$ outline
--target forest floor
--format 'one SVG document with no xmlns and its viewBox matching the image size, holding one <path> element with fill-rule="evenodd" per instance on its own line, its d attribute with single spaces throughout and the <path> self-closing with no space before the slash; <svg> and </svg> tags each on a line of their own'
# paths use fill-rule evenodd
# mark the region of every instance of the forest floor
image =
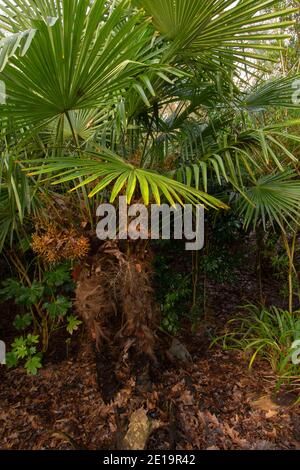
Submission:
<svg viewBox="0 0 300 470">
<path fill-rule="evenodd" d="M 249 371 L 247 360 L 239 352 L 223 351 L 218 346 L 210 350 L 207 331 L 222 332 L 234 306 L 239 305 L 242 299 L 249 299 L 254 280 L 240 276 L 238 285 L 209 286 L 209 308 L 206 321 L 192 337 L 190 332 L 182 333 L 179 339 L 188 348 L 193 360 L 187 364 L 172 363 L 162 369 L 159 375 L 152 377 L 151 387 L 141 392 L 133 377 L 123 386 L 109 403 L 104 401 L 99 391 L 93 349 L 91 344 L 86 340 L 78 338 L 78 347 L 66 357 L 66 352 L 49 358 L 37 376 L 28 376 L 23 369 L 8 370 L 0 367 L 0 449 L 107 449 L 118 449 L 124 430 L 125 422 L 136 409 L 144 408 L 155 423 L 154 429 L 147 442 L 147 449 L 194 450 L 198 449 L 217 450 L 246 449 L 300 449 L 300 409 L 293 405 L 295 397 L 289 393 L 274 394 L 274 377 L 270 377 L 270 368 L 264 362 L 258 362 Z M 276 293 L 276 287 L 273 283 L 268 287 Z"/>
</svg>

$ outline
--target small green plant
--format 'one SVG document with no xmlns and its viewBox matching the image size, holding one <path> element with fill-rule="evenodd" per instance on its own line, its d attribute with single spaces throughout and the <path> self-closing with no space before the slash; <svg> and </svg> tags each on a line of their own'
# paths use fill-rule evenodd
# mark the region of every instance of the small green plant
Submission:
<svg viewBox="0 0 300 470">
<path fill-rule="evenodd" d="M 156 294 L 157 301 L 160 305 L 162 316 L 161 328 L 170 334 L 176 334 L 180 329 L 182 320 L 190 311 L 192 299 L 192 283 L 191 276 L 179 271 L 183 267 L 181 261 L 175 266 L 170 263 L 171 259 L 172 249 L 177 251 L 178 259 L 183 247 L 175 242 L 162 241 L 162 245 L 166 248 L 163 253 L 157 254 L 154 265 L 155 269 L 155 284 L 157 285 Z"/>
<path fill-rule="evenodd" d="M 177 275 L 173 275 L 172 279 L 169 286 L 170 290 L 171 291 L 167 292 L 161 304 L 162 320 L 162 326 L 165 330 L 171 334 L 176 334 L 179 330 L 181 321 L 183 316 L 184 309 L 184 305 L 191 297 L 192 291 L 191 286 L 191 282 L 190 277 L 182 277 L 178 272 Z"/>
<path fill-rule="evenodd" d="M 23 315 L 16 315 L 15 319 L 13 323 L 13 324 L 17 331 L 24 330 L 32 324 L 33 318 L 31 313 L 27 313 Z"/>
<path fill-rule="evenodd" d="M 48 348 L 50 338 L 53 333 L 61 328 L 65 328 L 68 334 L 72 335 L 79 327 L 82 322 L 76 316 L 71 313 L 72 303 L 68 296 L 74 289 L 74 285 L 70 273 L 70 266 L 63 264 L 56 267 L 54 270 L 45 272 L 38 280 L 30 281 L 28 278 L 27 285 L 16 279 L 8 279 L 3 283 L 3 287 L 0 291 L 0 299 L 2 302 L 12 300 L 16 303 L 20 311 L 15 318 L 13 324 L 17 331 L 23 332 L 23 336 L 17 337 L 11 345 L 11 350 L 7 355 L 7 364 L 11 367 L 19 364 L 19 362 L 25 360 L 25 369 L 30 373 L 35 374 L 41 365 L 42 354 L 46 352 Z"/>
<path fill-rule="evenodd" d="M 288 258 L 286 254 L 287 253 L 279 253 L 270 258 L 271 259 L 272 267 L 274 271 L 274 274 L 276 278 L 281 279 L 284 277 L 286 271 L 287 271 L 289 264 Z"/>
<path fill-rule="evenodd" d="M 27 334 L 27 336 L 22 336 L 15 339 L 11 346 L 11 351 L 7 353 L 6 358 L 6 362 L 8 367 L 13 367 L 18 365 L 19 361 L 24 361 L 24 366 L 28 373 L 33 375 L 37 374 L 38 369 L 42 367 L 41 361 L 42 357 L 41 353 L 37 351 L 38 346 L 39 342 L 39 336 L 37 335 Z"/>
<path fill-rule="evenodd" d="M 222 213 L 215 215 L 208 215 L 206 222 L 206 230 L 208 235 L 204 250 L 200 257 L 200 271 L 204 273 L 206 277 L 218 283 L 232 283 L 236 282 L 236 269 L 243 264 L 244 255 L 241 249 L 233 249 L 234 242 L 243 240 L 246 236 L 241 220 L 233 211 L 229 213 Z"/>
<path fill-rule="evenodd" d="M 228 324 L 228 332 L 223 337 L 215 339 L 212 344 L 221 341 L 225 350 L 234 349 L 242 350 L 250 355 L 249 366 L 251 368 L 258 357 L 268 361 L 278 378 L 277 386 L 280 387 L 283 383 L 287 383 L 291 384 L 295 381 L 299 382 L 300 376 L 300 365 L 293 363 L 292 357 L 294 353 L 293 344 L 300 339 L 300 319 L 299 312 L 291 313 L 273 306 L 269 308 L 261 307 L 250 304 L 244 307 L 246 315 L 239 318 L 232 319 Z"/>
<path fill-rule="evenodd" d="M 73 315 L 69 315 L 68 317 L 67 315 L 67 323 L 66 328 L 67 332 L 71 335 L 76 331 L 77 331 L 79 327 L 82 323 L 82 321 L 78 319 L 78 317 Z"/>
<path fill-rule="evenodd" d="M 234 271 L 238 264 L 233 256 L 228 256 L 228 254 L 224 249 L 220 250 L 213 248 L 209 253 L 204 255 L 201 260 L 200 264 L 200 268 L 206 273 L 207 277 L 211 279 L 220 284 L 227 282 L 228 283 L 234 283 L 236 280 L 236 275 Z"/>
</svg>

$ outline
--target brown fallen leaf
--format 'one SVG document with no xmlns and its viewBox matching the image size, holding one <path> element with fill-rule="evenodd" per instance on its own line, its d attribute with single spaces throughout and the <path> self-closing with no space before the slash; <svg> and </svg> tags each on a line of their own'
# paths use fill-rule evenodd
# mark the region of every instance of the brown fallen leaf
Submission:
<svg viewBox="0 0 300 470">
<path fill-rule="evenodd" d="M 278 413 L 277 410 L 269 410 L 266 414 L 266 418 L 269 419 L 274 418 L 272 417 L 277 416 Z"/>
<path fill-rule="evenodd" d="M 190 406 L 194 404 L 194 398 L 189 390 L 185 390 L 180 397 L 180 399 L 183 403 L 186 406 Z"/>
<path fill-rule="evenodd" d="M 271 411 L 276 411 L 281 407 L 272 401 L 272 399 L 268 396 L 262 396 L 257 400 L 253 402 L 252 403 L 253 408 L 259 409 L 259 410 L 267 412 L 267 413 Z"/>
</svg>

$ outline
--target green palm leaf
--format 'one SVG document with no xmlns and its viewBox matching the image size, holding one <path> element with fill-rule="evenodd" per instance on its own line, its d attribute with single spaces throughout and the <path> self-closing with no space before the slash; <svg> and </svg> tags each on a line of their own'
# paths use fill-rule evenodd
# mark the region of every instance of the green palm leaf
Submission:
<svg viewBox="0 0 300 470">
<path fill-rule="evenodd" d="M 249 108 L 260 110 L 269 106 L 278 107 L 299 109 L 300 105 L 300 75 L 298 74 L 293 76 L 276 78 L 268 81 L 258 86 L 253 90 L 243 99 L 242 104 L 243 105 Z"/>
<path fill-rule="evenodd" d="M 273 225 L 278 224 L 284 232 L 285 226 L 290 224 L 292 220 L 298 223 L 299 208 L 300 202 L 300 182 L 296 174 L 291 171 L 286 171 L 282 173 L 267 175 L 258 180 L 256 184 L 249 188 L 245 191 L 247 199 L 243 198 L 239 195 L 238 209 L 244 219 L 244 223 L 247 228 L 251 225 L 254 227 L 261 221 L 265 229 L 268 222 Z"/>
<path fill-rule="evenodd" d="M 30 21 L 36 32 L 26 53 L 8 57 L 8 63 L 0 75 L 0 79 L 5 82 L 7 93 L 7 104 L 0 109 L 0 117 L 13 116 L 15 126 L 43 125 L 56 118 L 73 110 L 85 110 L 112 106 L 118 103 L 121 95 L 136 84 L 140 75 L 145 76 L 148 67 L 152 65 L 156 54 L 160 54 L 159 49 L 151 51 L 152 32 L 141 13 L 126 15 L 130 5 L 129 0 L 120 0 L 112 9 L 109 3 L 103 0 L 78 0 L 55 2 L 48 0 L 38 1 L 28 0 L 28 2 L 19 2 L 18 14 L 21 19 L 25 16 L 29 4 L 37 13 L 41 5 L 41 12 L 32 16 Z M 54 18 L 49 24 L 44 12 L 53 12 Z M 155 66 L 157 73 L 165 69 L 156 62 Z"/>
<path fill-rule="evenodd" d="M 93 183 L 94 187 L 90 191 L 89 196 L 92 197 L 110 185 L 114 183 L 111 195 L 111 203 L 120 194 L 124 187 L 126 187 L 127 200 L 129 204 L 134 194 L 141 193 L 144 203 L 148 205 L 151 197 L 160 205 L 163 195 L 172 206 L 177 202 L 182 204 L 186 201 L 195 204 L 201 203 L 214 208 L 226 208 L 225 204 L 213 197 L 203 192 L 183 184 L 153 171 L 136 167 L 124 161 L 119 157 L 103 148 L 101 152 L 87 152 L 82 156 L 59 159 L 53 158 L 32 160 L 30 164 L 36 164 L 28 169 L 31 175 L 51 174 L 50 179 L 54 180 L 52 184 L 60 184 L 80 179 L 80 183 L 75 186 L 73 190 Z"/>
<path fill-rule="evenodd" d="M 247 58 L 261 58 L 263 57 L 252 49 L 280 49 L 279 45 L 268 42 L 274 39 L 282 39 L 287 36 L 274 32 L 279 28 L 291 25 L 292 21 L 284 21 L 285 16 L 298 9 L 286 9 L 274 11 L 270 13 L 264 13 L 268 8 L 272 8 L 280 2 L 273 0 L 255 0 L 241 0 L 237 2 L 232 0 L 213 0 L 209 1 L 203 0 L 161 0 L 157 2 L 150 0 L 136 0 L 137 4 L 145 9 L 147 13 L 151 16 L 156 27 L 161 33 L 173 42 L 173 50 L 176 49 L 178 53 L 199 56 L 207 52 L 216 57 L 221 56 L 225 59 L 233 59 L 246 63 Z M 277 22 L 277 18 L 281 18 L 281 22 Z"/>
</svg>

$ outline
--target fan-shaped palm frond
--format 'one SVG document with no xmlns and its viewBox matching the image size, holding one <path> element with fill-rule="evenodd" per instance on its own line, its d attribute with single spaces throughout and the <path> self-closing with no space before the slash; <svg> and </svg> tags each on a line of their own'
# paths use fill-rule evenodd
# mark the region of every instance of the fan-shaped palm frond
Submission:
<svg viewBox="0 0 300 470">
<path fill-rule="evenodd" d="M 156 27 L 164 36 L 173 41 L 173 50 L 176 49 L 178 53 L 205 57 L 205 51 L 216 58 L 220 57 L 224 60 L 235 60 L 246 63 L 248 59 L 263 57 L 252 49 L 279 49 L 278 45 L 271 43 L 271 40 L 287 37 L 286 35 L 276 34 L 274 30 L 293 24 L 290 20 L 284 21 L 284 16 L 297 9 L 286 9 L 274 11 L 270 13 L 264 13 L 265 10 L 279 3 L 275 0 L 258 0 L 254 2 L 250 0 L 212 0 L 208 2 L 204 0 L 160 0 L 159 3 L 151 0 L 136 0 L 137 4 L 143 7 L 152 18 Z M 283 22 L 277 22 L 278 18 L 282 18 Z"/>
<path fill-rule="evenodd" d="M 129 204 L 138 186 L 144 202 L 147 206 L 151 200 L 155 200 L 157 204 L 161 204 L 161 197 L 165 197 L 170 204 L 173 205 L 178 202 L 183 205 L 185 200 L 193 204 L 202 203 L 215 208 L 226 208 L 225 204 L 213 197 L 201 191 L 192 188 L 156 172 L 141 168 L 137 168 L 106 149 L 96 152 L 87 152 L 82 156 L 65 158 L 61 160 L 53 158 L 32 160 L 36 165 L 29 168 L 30 175 L 53 174 L 49 179 L 54 179 L 53 184 L 59 184 L 78 179 L 82 179 L 79 184 L 72 189 L 74 190 L 83 186 L 95 184 L 89 195 L 91 197 L 111 185 L 111 196 L 110 201 L 114 202 L 115 198 L 124 190 L 126 191 L 127 200 Z"/>
<path fill-rule="evenodd" d="M 287 226 L 293 221 L 298 223 L 300 203 L 300 182 L 296 174 L 289 170 L 282 173 L 273 174 L 265 176 L 259 179 L 256 184 L 246 189 L 245 192 L 247 198 L 239 197 L 237 208 L 244 220 L 246 229 L 250 226 L 255 227 L 259 221 L 263 223 L 265 229 L 268 222 L 273 225 L 277 223 L 284 232 Z"/>
<path fill-rule="evenodd" d="M 63 114 L 67 115 L 71 110 L 88 109 L 111 106 L 119 102 L 121 94 L 135 85 L 141 94 L 147 83 L 151 87 L 150 81 L 145 78 L 148 67 L 155 62 L 154 69 L 159 73 L 167 68 L 159 65 L 155 57 L 161 51 L 150 48 L 153 32 L 141 14 L 126 14 L 130 5 L 128 0 L 120 0 L 113 8 L 104 0 L 79 0 L 56 2 L 49 0 L 35 2 L 29 0 L 22 11 L 21 3 L 19 8 L 23 15 L 28 4 L 35 4 L 37 12 L 40 4 L 49 6 L 56 15 L 49 25 L 41 10 L 39 19 L 34 16 L 31 21 L 33 26 L 37 30 L 26 53 L 10 57 L 6 66 L 0 75 L 0 79 L 5 83 L 7 92 L 7 104 L 0 109 L 0 117 L 13 116 L 16 126 L 41 125 Z M 138 76 L 144 76 L 144 83 Z"/>
<path fill-rule="evenodd" d="M 79 145 L 81 141 L 85 145 L 89 140 L 94 138 L 96 132 L 107 123 L 109 116 L 109 111 L 105 108 L 99 111 L 95 109 L 89 110 L 73 110 L 68 113 L 68 117 L 64 115 L 63 118 L 54 119 L 44 131 L 43 141 L 53 146 L 57 140 L 57 130 L 61 124 L 61 119 L 63 119 L 63 126 L 62 137 L 64 142 L 69 141 L 74 141 L 74 138 Z M 47 139 L 47 134 L 49 138 Z"/>
<path fill-rule="evenodd" d="M 294 75 L 294 76 L 274 78 L 259 85 L 253 90 L 242 100 L 241 104 L 253 110 L 257 109 L 261 110 L 270 106 L 274 107 L 293 108 L 299 109 L 300 105 L 300 75 Z"/>
<path fill-rule="evenodd" d="M 205 191 L 207 191 L 209 178 L 216 179 L 219 185 L 230 182 L 235 189 L 239 188 L 241 192 L 249 180 L 255 181 L 259 177 L 276 169 L 282 171 L 291 164 L 297 170 L 299 166 L 299 159 L 290 149 L 290 142 L 300 143 L 300 137 L 285 131 L 278 127 L 277 129 L 267 128 L 256 128 L 241 130 L 237 135 L 232 131 L 222 132 L 216 136 L 215 141 L 209 139 L 207 147 L 196 146 L 192 141 L 188 152 L 177 171 L 177 176 L 180 181 L 198 188 L 201 181 Z M 208 142 L 202 139 L 204 145 Z"/>
</svg>

